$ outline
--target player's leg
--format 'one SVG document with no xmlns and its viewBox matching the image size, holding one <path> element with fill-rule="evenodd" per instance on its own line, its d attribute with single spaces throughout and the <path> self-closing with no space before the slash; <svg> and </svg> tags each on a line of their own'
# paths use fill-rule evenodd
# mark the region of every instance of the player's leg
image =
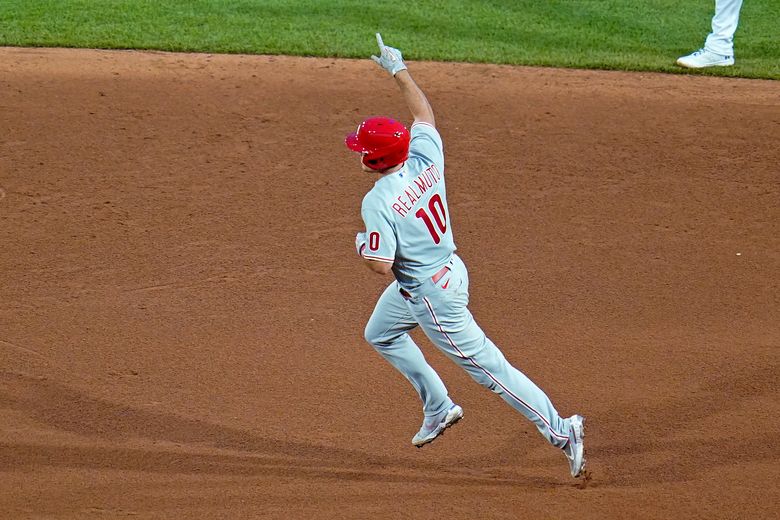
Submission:
<svg viewBox="0 0 780 520">
<path fill-rule="evenodd" d="M 417 324 L 400 293 L 397 282 L 392 282 L 379 299 L 365 329 L 365 338 L 379 354 L 398 370 L 412 385 L 418 393 L 423 404 L 423 412 L 426 417 L 433 417 L 446 411 L 453 404 L 448 395 L 446 387 L 438 375 L 425 359 L 423 353 L 408 334 Z"/>
<path fill-rule="evenodd" d="M 715 14 L 712 20 L 712 31 L 707 37 L 705 45 L 705 49 L 716 54 L 726 56 L 734 56 L 733 38 L 738 25 L 740 9 L 742 4 L 742 0 L 716 0 Z"/>
<path fill-rule="evenodd" d="M 693 68 L 702 68 L 716 66 L 730 66 L 735 64 L 733 39 L 738 23 L 742 0 L 715 0 L 715 13 L 712 19 L 712 32 L 707 36 L 704 47 L 688 55 L 678 58 L 677 64 L 684 67 Z"/>
<path fill-rule="evenodd" d="M 563 447 L 569 441 L 570 429 L 569 419 L 561 418 L 546 394 L 526 376 L 507 361 L 502 353 L 477 324 L 467 307 L 468 301 L 468 276 L 465 266 L 456 258 L 449 284 L 446 276 L 431 290 L 426 290 L 424 295 L 415 299 L 411 306 L 413 313 L 428 337 L 443 351 L 470 374 L 478 382 L 499 395 L 509 404 L 534 423 L 545 438 L 554 446 Z"/>
</svg>

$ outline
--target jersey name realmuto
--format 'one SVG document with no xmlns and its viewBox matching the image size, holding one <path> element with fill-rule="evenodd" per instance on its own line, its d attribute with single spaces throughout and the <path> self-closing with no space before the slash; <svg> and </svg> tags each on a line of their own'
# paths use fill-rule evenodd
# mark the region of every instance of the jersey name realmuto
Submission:
<svg viewBox="0 0 780 520">
<path fill-rule="evenodd" d="M 400 284 L 411 291 L 446 264 L 456 249 L 451 228 L 445 186 L 443 144 L 437 130 L 430 124 L 417 122 L 411 128 L 411 139 L 408 159 L 399 171 L 381 177 L 363 199 L 361 213 L 366 227 L 367 247 L 363 255 L 367 259 L 393 263 L 393 271 Z"/>
</svg>

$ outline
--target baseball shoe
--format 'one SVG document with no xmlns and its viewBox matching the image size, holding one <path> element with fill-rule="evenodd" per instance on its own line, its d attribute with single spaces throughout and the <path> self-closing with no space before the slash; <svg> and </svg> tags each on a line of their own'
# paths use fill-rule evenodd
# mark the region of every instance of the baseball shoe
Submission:
<svg viewBox="0 0 780 520">
<path fill-rule="evenodd" d="M 563 450 L 569 462 L 571 475 L 576 478 L 582 475 L 585 466 L 584 449 L 584 417 L 575 415 L 570 418 L 570 425 L 569 440 Z"/>
<path fill-rule="evenodd" d="M 716 66 L 729 66 L 734 65 L 735 61 L 733 55 L 721 55 L 702 48 L 689 55 L 681 57 L 676 61 L 677 65 L 688 68 L 702 68 Z"/>
<path fill-rule="evenodd" d="M 443 433 L 445 429 L 453 425 L 463 417 L 463 410 L 459 405 L 453 404 L 450 408 L 442 412 L 435 416 L 430 417 L 426 417 L 420 430 L 412 439 L 412 444 L 419 448 L 426 444 L 431 442 Z"/>
</svg>

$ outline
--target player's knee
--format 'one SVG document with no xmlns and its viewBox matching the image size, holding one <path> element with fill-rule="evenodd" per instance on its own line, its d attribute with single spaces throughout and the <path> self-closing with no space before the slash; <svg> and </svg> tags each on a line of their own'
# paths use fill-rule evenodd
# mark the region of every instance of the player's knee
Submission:
<svg viewBox="0 0 780 520">
<path fill-rule="evenodd" d="M 376 348 L 384 348 L 389 347 L 396 343 L 401 335 L 396 332 L 388 331 L 386 326 L 376 325 L 375 326 L 370 320 L 364 331 L 364 338 L 369 344 Z"/>
<path fill-rule="evenodd" d="M 382 346 L 383 340 L 383 336 L 382 332 L 380 328 L 373 325 L 371 321 L 369 321 L 365 328 L 364 333 L 364 337 L 367 342 L 373 346 L 376 347 Z"/>
</svg>

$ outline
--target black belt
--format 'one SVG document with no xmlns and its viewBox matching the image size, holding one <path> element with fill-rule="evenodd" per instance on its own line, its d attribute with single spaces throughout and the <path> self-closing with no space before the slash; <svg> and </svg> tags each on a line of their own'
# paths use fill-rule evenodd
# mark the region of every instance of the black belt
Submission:
<svg viewBox="0 0 780 520">
<path fill-rule="evenodd" d="M 444 275 L 451 270 L 449 266 L 445 266 L 431 277 L 434 284 L 439 282 Z M 401 286 L 399 289 L 400 293 L 403 297 L 407 299 L 411 299 L 412 297 L 410 293 L 403 288 Z"/>
</svg>

